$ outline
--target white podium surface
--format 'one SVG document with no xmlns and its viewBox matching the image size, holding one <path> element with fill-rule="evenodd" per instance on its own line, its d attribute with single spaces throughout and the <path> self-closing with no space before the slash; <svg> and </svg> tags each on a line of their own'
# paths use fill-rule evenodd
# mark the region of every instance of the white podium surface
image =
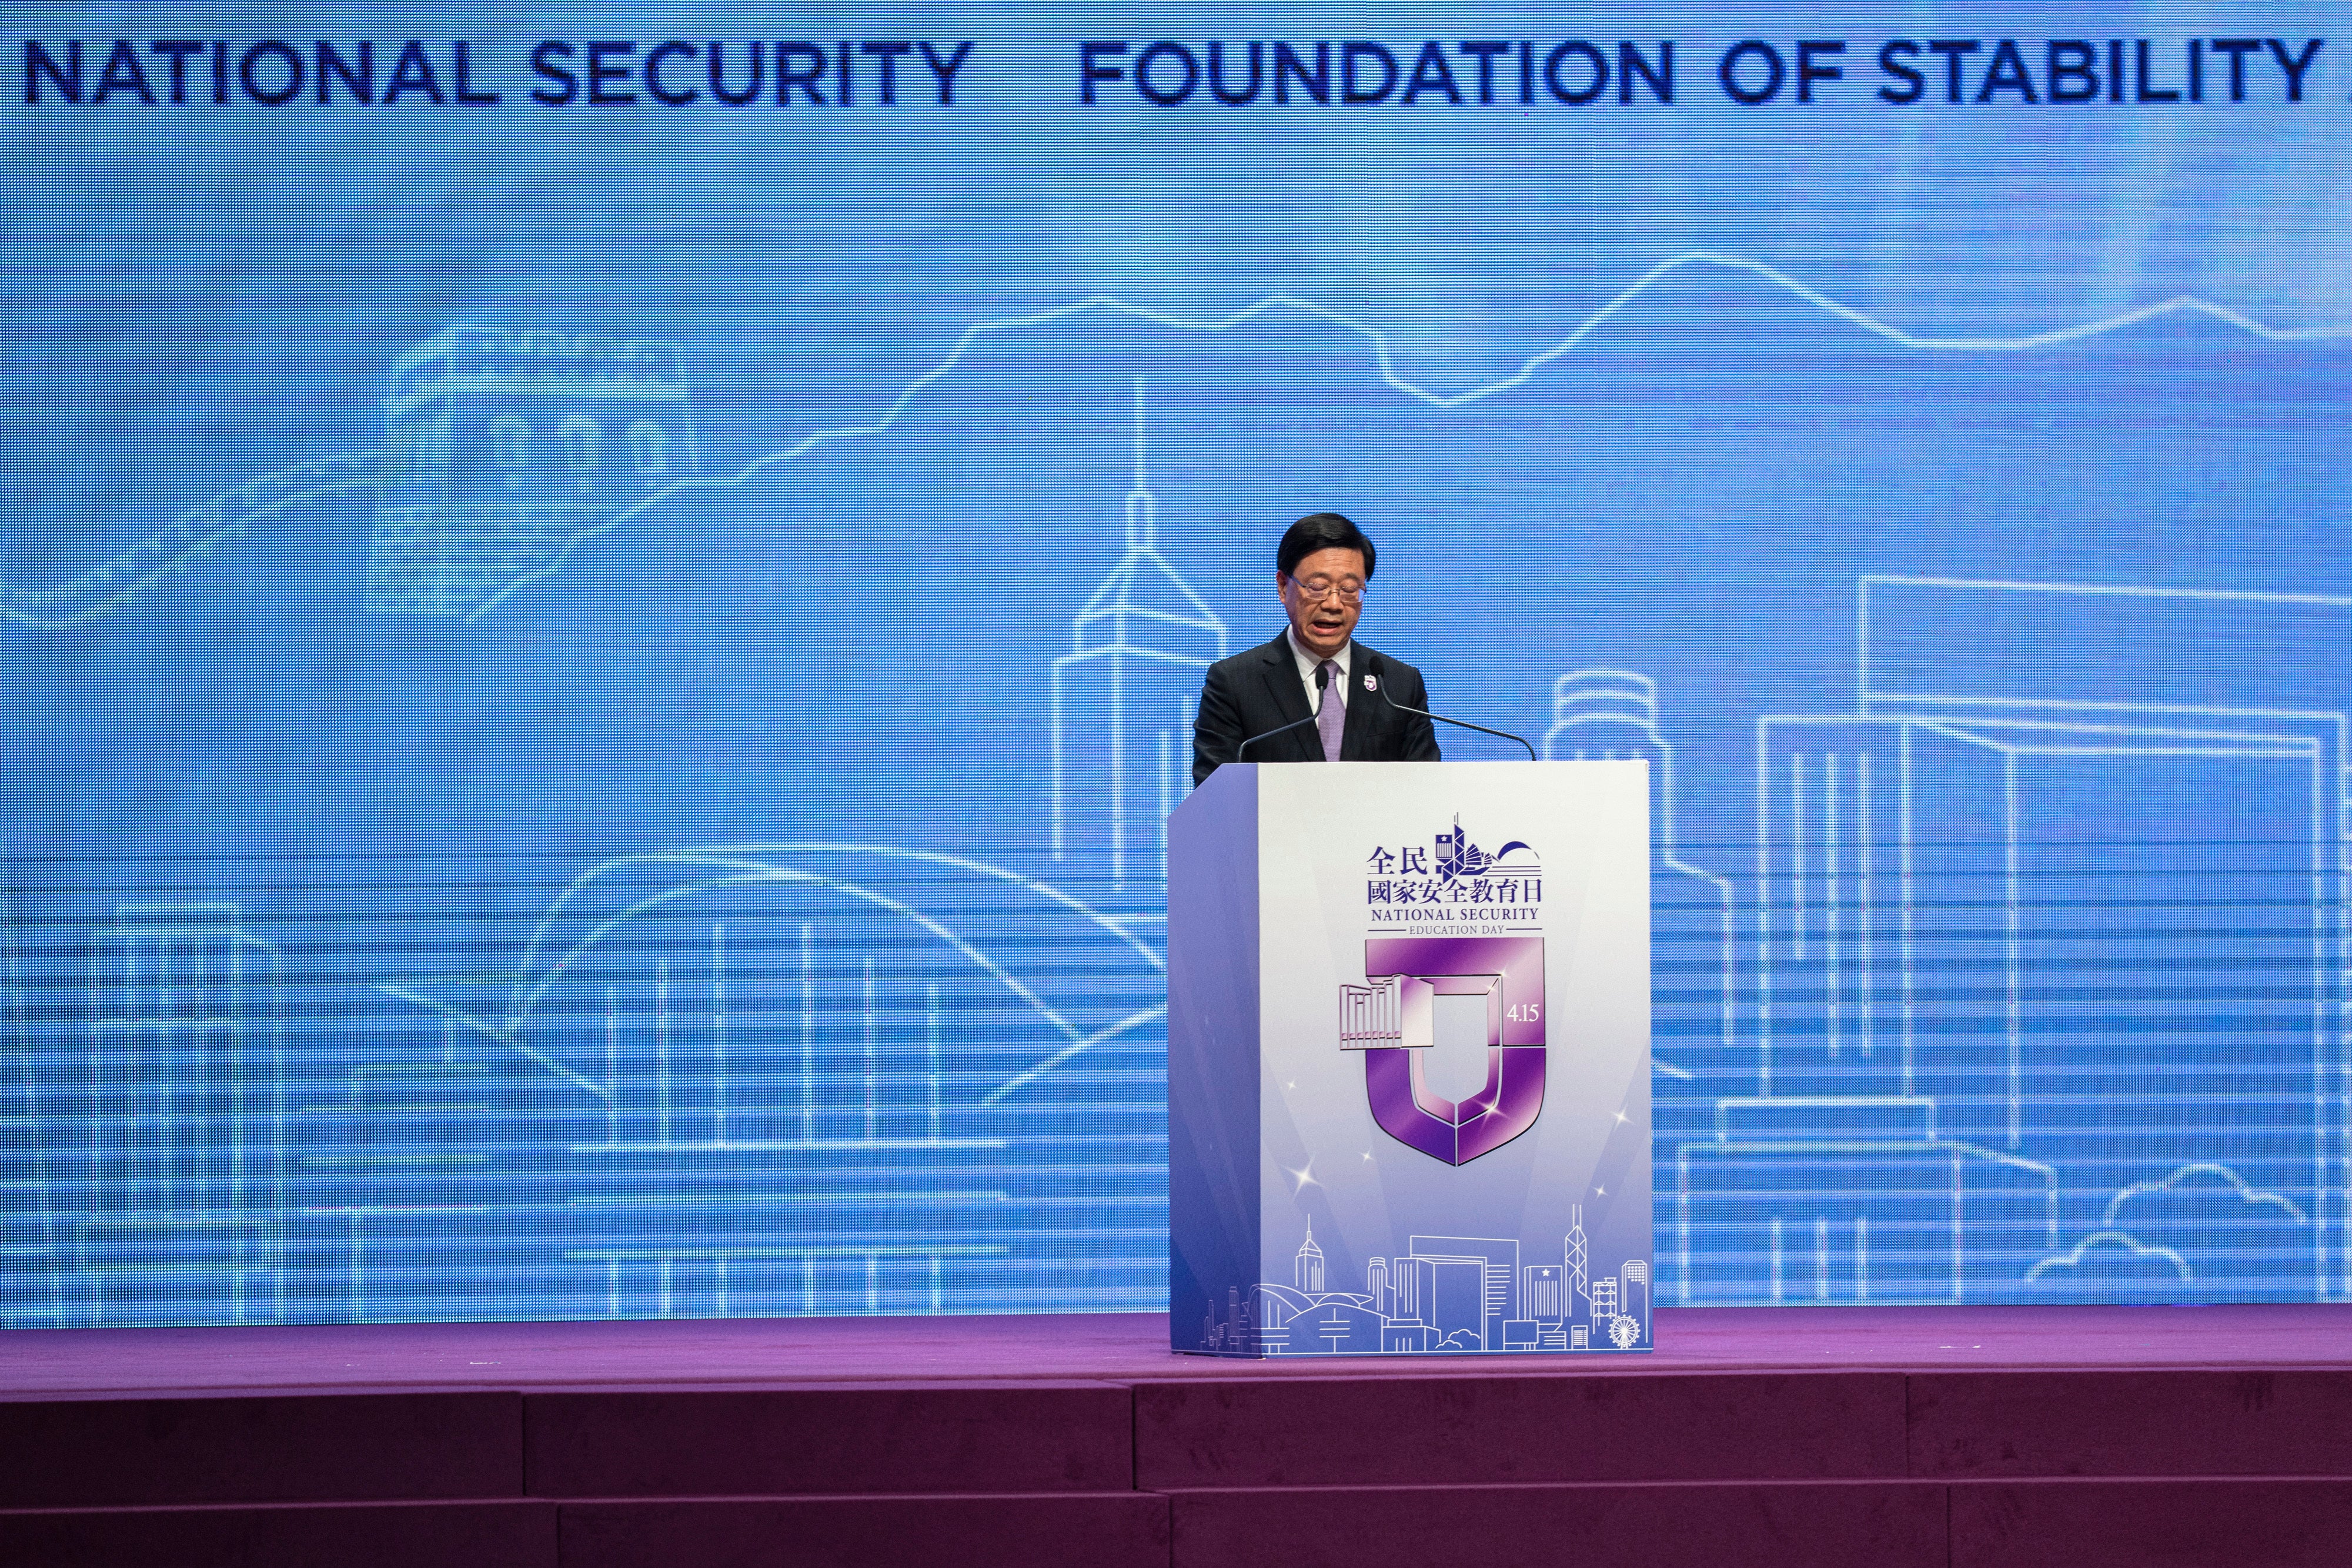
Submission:
<svg viewBox="0 0 2352 1568">
<path fill-rule="evenodd" d="M 1596 1354 L 1648 1350 L 1651 1324 L 1647 767 L 1632 761 L 1225 766 L 1176 809 L 1168 827 L 1171 1347 L 1223 1354 Z"/>
</svg>

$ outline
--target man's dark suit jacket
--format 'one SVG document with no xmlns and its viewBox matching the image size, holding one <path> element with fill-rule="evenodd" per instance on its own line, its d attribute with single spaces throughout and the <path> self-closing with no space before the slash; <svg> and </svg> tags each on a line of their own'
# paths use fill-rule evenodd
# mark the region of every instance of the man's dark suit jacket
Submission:
<svg viewBox="0 0 2352 1568">
<path fill-rule="evenodd" d="M 1310 717 L 1313 712 L 1286 632 L 1265 644 L 1213 664 L 1206 673 L 1195 721 L 1193 778 L 1198 786 L 1221 764 L 1234 761 L 1244 740 Z M 1415 668 L 1356 643 L 1351 653 L 1340 760 L 1439 761 L 1440 750 L 1430 720 L 1401 713 L 1390 701 L 1423 710 L 1428 706 L 1422 676 Z M 1246 759 L 1252 763 L 1323 761 L 1321 740 L 1315 726 L 1306 725 L 1252 747 Z M 1377 692 L 1364 689 L 1368 674 L 1380 684 Z"/>
</svg>

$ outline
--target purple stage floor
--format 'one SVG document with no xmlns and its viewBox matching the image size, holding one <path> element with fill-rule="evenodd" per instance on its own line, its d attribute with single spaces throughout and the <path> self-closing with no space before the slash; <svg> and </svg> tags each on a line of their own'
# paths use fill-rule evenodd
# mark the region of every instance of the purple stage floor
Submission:
<svg viewBox="0 0 2352 1568">
<path fill-rule="evenodd" d="M 1654 1355 L 1228 1359 L 1171 1355 L 1160 1315 L 20 1331 L 0 1334 L 0 1563 L 56 1568 L 121 1563 L 575 1568 L 951 1563 L 957 1568 L 1421 1567 L 1465 1559 L 1492 1568 L 1622 1561 L 1660 1568 L 2115 1568 L 2221 1563 L 2336 1568 L 2352 1539 L 2352 1305 L 2182 1308 L 1810 1308 L 1660 1311 Z"/>
<path fill-rule="evenodd" d="M 1656 1312 L 1657 1350 L 1649 1355 L 1368 1358 L 1296 1355 L 1260 1362 L 1170 1354 L 1165 1316 L 1155 1314 L 425 1324 L 10 1332 L 0 1335 L 0 1399 L 254 1393 L 1076 1379 L 1123 1382 L 1246 1376 L 1330 1378 L 1876 1370 L 2189 1368 L 2223 1369 L 2352 1368 L 2352 1304 L 2281 1306 L 1667 1309 Z"/>
</svg>

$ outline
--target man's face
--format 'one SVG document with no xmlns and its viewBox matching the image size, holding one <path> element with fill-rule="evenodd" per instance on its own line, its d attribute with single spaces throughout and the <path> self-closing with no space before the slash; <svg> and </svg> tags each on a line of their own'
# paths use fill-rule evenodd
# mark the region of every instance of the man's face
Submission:
<svg viewBox="0 0 2352 1568">
<path fill-rule="evenodd" d="M 1365 574 L 1362 553 L 1351 549 L 1330 548 L 1300 558 L 1288 576 L 1277 573 L 1277 587 L 1297 644 L 1319 659 L 1331 657 L 1348 644 L 1360 612 Z"/>
</svg>

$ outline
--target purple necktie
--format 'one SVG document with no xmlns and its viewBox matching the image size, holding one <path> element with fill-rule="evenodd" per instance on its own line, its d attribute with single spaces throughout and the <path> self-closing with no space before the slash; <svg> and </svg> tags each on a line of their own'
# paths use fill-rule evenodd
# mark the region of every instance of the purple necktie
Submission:
<svg viewBox="0 0 2352 1568">
<path fill-rule="evenodd" d="M 1317 725 L 1321 739 L 1325 761 L 1335 762 L 1339 759 L 1346 711 L 1340 690 L 1342 683 L 1339 668 L 1334 661 L 1326 660 L 1318 667 L 1327 679 L 1327 684 L 1321 695 Z"/>
</svg>

